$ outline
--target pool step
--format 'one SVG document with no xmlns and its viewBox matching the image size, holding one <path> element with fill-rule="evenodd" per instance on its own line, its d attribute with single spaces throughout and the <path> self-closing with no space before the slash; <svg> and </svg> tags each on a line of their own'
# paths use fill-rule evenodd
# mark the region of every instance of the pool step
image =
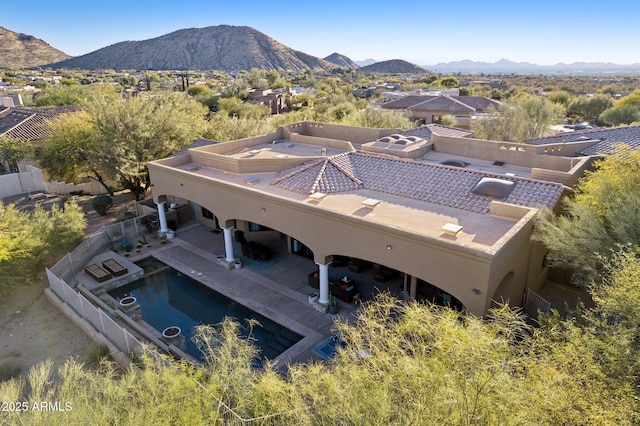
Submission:
<svg viewBox="0 0 640 426">
<path fill-rule="evenodd" d="M 269 339 L 268 342 L 269 347 L 279 352 L 283 352 L 292 346 L 300 340 L 301 336 L 298 335 L 290 330 L 283 328 Z"/>
</svg>

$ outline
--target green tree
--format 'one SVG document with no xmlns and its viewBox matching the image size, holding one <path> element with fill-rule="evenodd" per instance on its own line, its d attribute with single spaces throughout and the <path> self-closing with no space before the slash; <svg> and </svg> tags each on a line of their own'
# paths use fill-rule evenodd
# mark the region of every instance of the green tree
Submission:
<svg viewBox="0 0 640 426">
<path fill-rule="evenodd" d="M 567 107 L 567 113 L 571 116 L 587 120 L 591 122 L 595 122 L 599 115 L 607 109 L 614 105 L 614 98 L 607 94 L 597 94 L 593 96 L 581 96 L 572 100 Z"/>
<path fill-rule="evenodd" d="M 250 86 L 247 82 L 243 81 L 236 81 L 229 85 L 222 91 L 221 96 L 223 98 L 228 98 L 235 97 L 241 99 L 246 99 L 248 95 Z"/>
<path fill-rule="evenodd" d="M 32 144 L 28 141 L 14 139 L 2 136 L 4 137 L 0 137 L 0 172 L 4 167 L 5 161 L 9 168 L 8 171 L 12 173 L 18 173 L 18 163 L 21 161 L 32 152 Z"/>
<path fill-rule="evenodd" d="M 91 106 L 89 112 L 95 132 L 96 147 L 101 157 L 100 168 L 105 170 L 109 175 L 117 177 L 124 187 L 131 190 L 138 201 L 150 186 L 146 162 L 163 158 L 193 142 L 204 130 L 204 117 L 208 111 L 198 102 L 186 98 L 182 95 L 164 94 L 148 98 L 138 97 L 126 101 L 111 97 L 96 97 Z"/>
<path fill-rule="evenodd" d="M 41 92 L 34 95 L 34 106 L 38 107 L 55 106 L 80 105 L 85 104 L 89 97 L 89 91 L 83 87 L 79 86 L 51 86 L 46 88 Z"/>
<path fill-rule="evenodd" d="M 559 91 L 552 91 L 547 94 L 547 99 L 552 102 L 563 105 L 566 109 L 568 107 L 570 102 L 571 102 L 571 97 L 568 92 L 561 90 Z"/>
<path fill-rule="evenodd" d="M 277 70 L 271 70 L 267 72 L 266 77 L 268 84 L 268 88 L 275 89 L 282 88 L 287 86 L 287 82 L 281 75 Z"/>
<path fill-rule="evenodd" d="M 553 264 L 573 270 L 576 283 L 585 286 L 603 279 L 606 261 L 616 252 L 619 245 L 640 246 L 640 167 L 640 151 L 621 146 L 616 152 L 595 164 L 595 170 L 587 173 L 576 189 L 575 197 L 565 198 L 563 205 L 566 214 L 549 217 L 537 227 L 537 235 L 550 250 L 550 258 Z"/>
<path fill-rule="evenodd" d="M 617 106 L 626 105 L 634 105 L 640 107 L 640 88 L 632 93 L 619 99 L 617 103 L 616 104 Z"/>
<path fill-rule="evenodd" d="M 264 118 L 248 118 L 230 117 L 224 114 L 213 114 L 206 123 L 203 135 L 205 138 L 218 141 L 230 141 L 249 137 L 262 135 L 270 133 L 274 130 Z M 278 118 L 288 117 L 288 113 L 277 117 Z"/>
<path fill-rule="evenodd" d="M 242 102 L 241 100 L 235 97 L 228 98 L 222 98 L 217 101 L 217 113 L 226 115 L 230 117 L 247 118 L 252 118 L 257 119 L 266 117 L 271 114 L 271 110 L 268 106 L 260 104 L 250 104 Z"/>
<path fill-rule="evenodd" d="M 624 124 L 629 124 L 640 121 L 640 106 L 629 103 L 627 104 L 618 104 L 606 110 L 598 117 L 598 121 L 608 125 L 617 126 Z"/>
<path fill-rule="evenodd" d="M 37 151 L 37 157 L 41 166 L 46 170 L 50 177 L 59 180 L 69 182 L 78 182 L 81 177 L 88 177 L 98 182 L 108 191 L 109 195 L 114 196 L 113 192 L 106 182 L 107 177 L 104 164 L 102 162 L 102 153 L 98 148 L 95 137 L 95 129 L 89 115 L 85 110 L 70 114 L 64 114 L 51 123 L 51 131 L 41 149 Z"/>
<path fill-rule="evenodd" d="M 448 77 L 444 77 L 439 80 L 439 85 L 443 87 L 450 88 L 454 88 L 459 86 L 459 80 L 455 77 L 450 76 Z"/>
<path fill-rule="evenodd" d="M 0 202 L 0 294 L 4 294 L 8 291 L 24 281 L 25 277 L 32 277 L 45 265 L 50 264 L 57 258 L 73 248 L 82 241 L 85 224 L 85 219 L 82 210 L 74 203 L 67 203 L 64 208 L 54 205 L 50 211 L 45 211 L 38 205 L 32 213 L 20 212 L 13 204 L 5 205 Z"/>
<path fill-rule="evenodd" d="M 547 130 L 550 125 L 559 122 L 564 115 L 564 110 L 561 105 L 549 101 L 534 95 L 521 93 L 500 106 L 498 110 L 489 110 L 489 117 L 475 120 L 472 125 L 472 129 L 476 138 L 494 140 L 518 142 L 523 142 L 532 138 L 542 136 Z"/>
<path fill-rule="evenodd" d="M 454 127 L 457 125 L 457 121 L 453 115 L 445 115 L 440 118 L 439 123 L 440 124 L 445 126 Z"/>
<path fill-rule="evenodd" d="M 379 128 L 397 128 L 407 130 L 415 127 L 415 123 L 408 119 L 404 114 L 380 110 L 372 107 L 368 107 L 349 115 L 342 120 L 341 124 L 364 127 Z"/>
<path fill-rule="evenodd" d="M 207 86 L 201 85 L 192 85 L 187 90 L 190 96 L 204 96 L 210 93 L 211 91 Z"/>
</svg>

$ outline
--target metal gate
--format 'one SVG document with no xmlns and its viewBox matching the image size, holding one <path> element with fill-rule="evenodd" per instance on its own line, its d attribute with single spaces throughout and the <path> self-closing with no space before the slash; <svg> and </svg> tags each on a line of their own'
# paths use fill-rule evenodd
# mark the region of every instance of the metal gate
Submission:
<svg viewBox="0 0 640 426">
<path fill-rule="evenodd" d="M 524 312 L 531 318 L 537 319 L 540 311 L 541 312 L 545 313 L 550 311 L 551 303 L 540 296 L 534 292 L 530 289 L 528 289 L 526 294 Z"/>
</svg>

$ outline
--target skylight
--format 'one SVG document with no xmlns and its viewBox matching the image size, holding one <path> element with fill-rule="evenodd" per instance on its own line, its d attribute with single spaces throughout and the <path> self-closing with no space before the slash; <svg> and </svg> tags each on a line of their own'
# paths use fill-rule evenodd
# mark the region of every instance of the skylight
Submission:
<svg viewBox="0 0 640 426">
<path fill-rule="evenodd" d="M 470 192 L 476 195 L 483 195 L 502 200 L 507 198 L 515 186 L 515 182 L 508 180 L 493 178 L 483 177 Z"/>
</svg>

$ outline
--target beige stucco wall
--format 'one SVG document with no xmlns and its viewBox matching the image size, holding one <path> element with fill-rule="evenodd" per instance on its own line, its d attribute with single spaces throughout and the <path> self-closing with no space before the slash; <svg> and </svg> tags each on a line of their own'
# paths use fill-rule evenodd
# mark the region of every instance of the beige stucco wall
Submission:
<svg viewBox="0 0 640 426">
<path fill-rule="evenodd" d="M 346 141 L 356 144 L 360 144 L 370 142 L 395 133 L 402 133 L 402 129 L 377 129 L 324 123 L 308 121 L 285 125 L 280 128 L 282 132 L 283 138 L 288 138 L 291 133 L 295 133 L 308 136 Z"/>
<path fill-rule="evenodd" d="M 502 248 L 493 253 L 459 245 L 444 238 L 433 238 L 369 222 L 358 216 L 349 216 L 325 210 L 318 206 L 264 193 L 245 186 L 224 182 L 154 163 L 149 163 L 154 199 L 166 195 L 176 194 L 182 199 L 188 199 L 212 211 L 218 218 L 221 226 L 229 226 L 235 219 L 258 223 L 288 235 L 300 241 L 313 251 L 316 262 L 327 263 L 333 255 L 351 256 L 382 264 L 422 279 L 448 292 L 461 301 L 470 313 L 483 315 L 490 304 L 495 292 L 505 275 L 513 271 L 513 286 L 506 291 L 511 300 L 521 302 L 516 296 L 523 292 L 528 275 L 529 241 L 534 216 L 523 209 L 515 213 L 505 208 L 504 215 L 510 217 L 522 217 L 514 225 Z"/>
</svg>

